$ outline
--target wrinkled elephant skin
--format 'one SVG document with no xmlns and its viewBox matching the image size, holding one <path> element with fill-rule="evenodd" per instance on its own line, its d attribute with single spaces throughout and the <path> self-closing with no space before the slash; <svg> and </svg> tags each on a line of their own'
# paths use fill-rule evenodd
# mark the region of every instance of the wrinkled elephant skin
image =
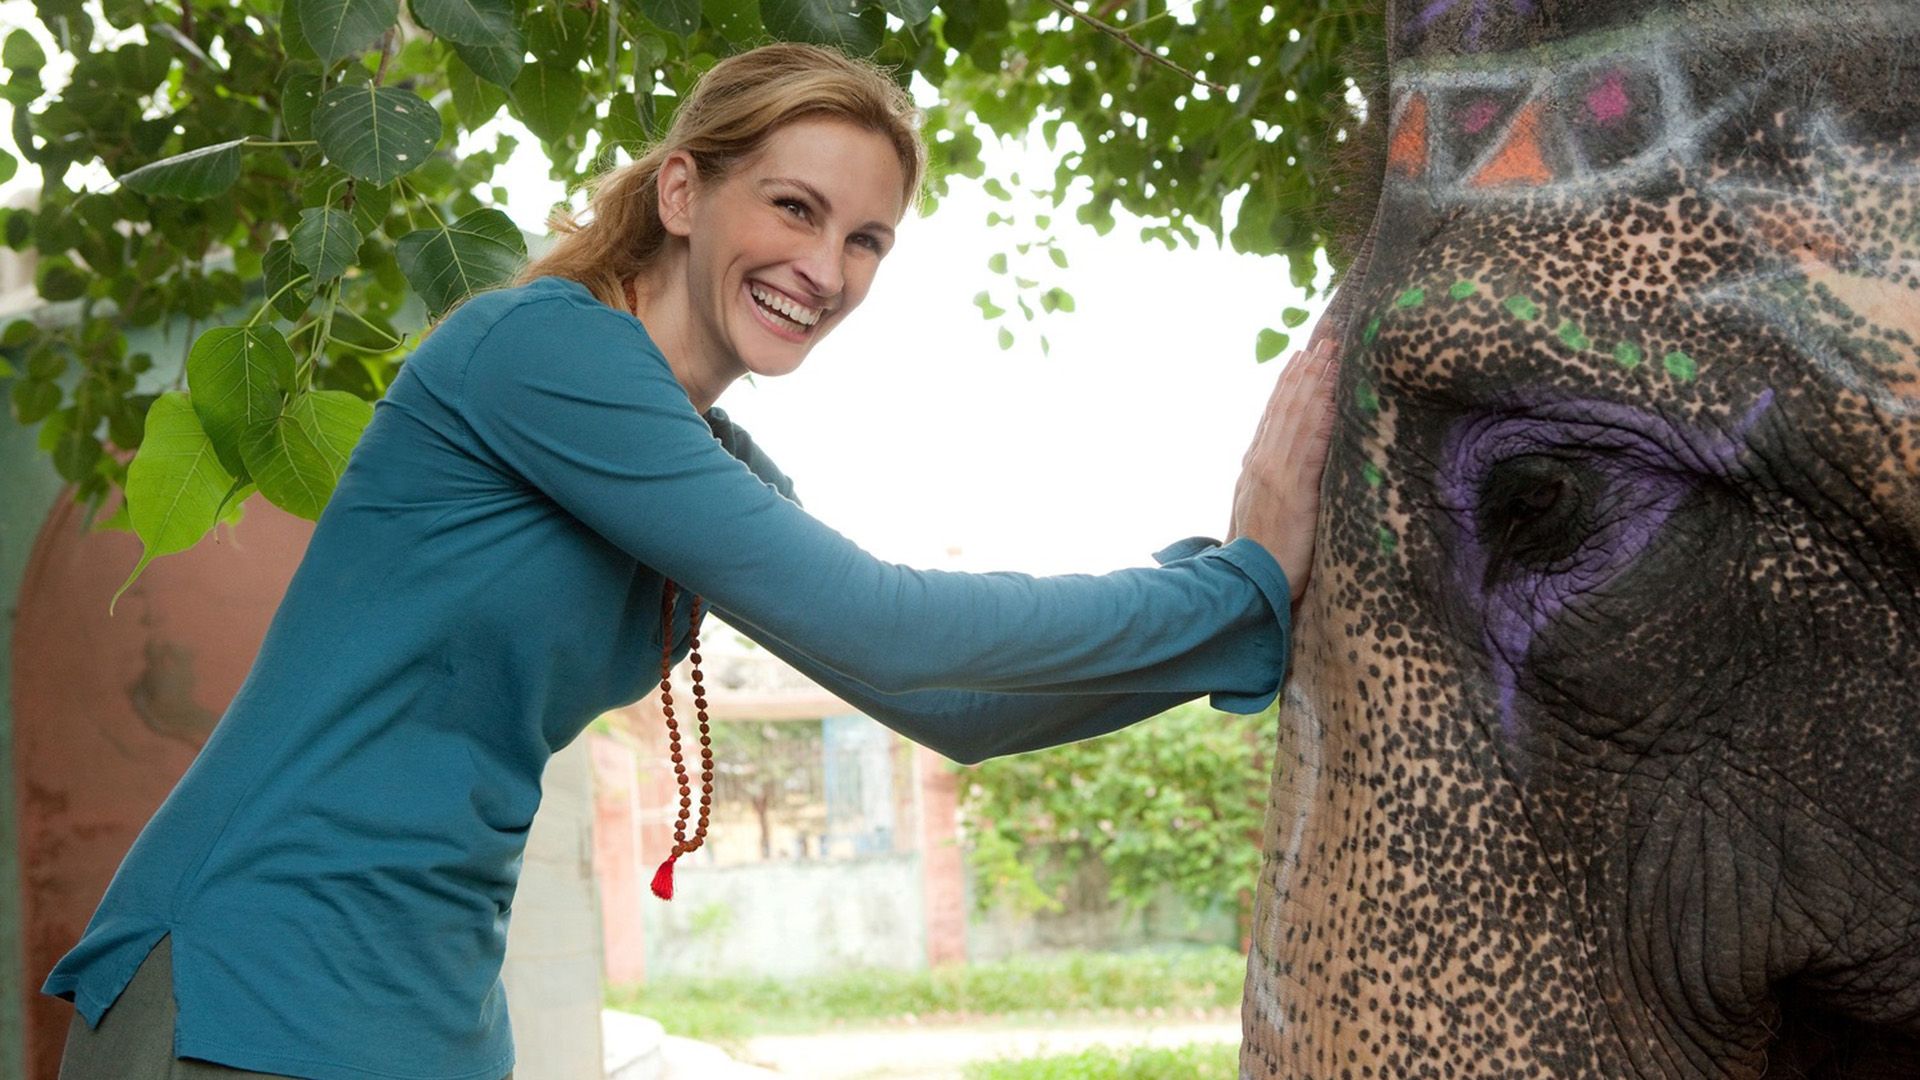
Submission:
<svg viewBox="0 0 1920 1080">
<path fill-rule="evenodd" d="M 1370 253 L 1343 286 L 1341 419 L 1328 469 L 1318 562 L 1303 608 L 1268 814 L 1245 1001 L 1242 1076 L 1316 1079 L 1421 1077 L 1700 1078 L 1920 1076 L 1920 213 L 1920 4 L 1530 0 L 1391 0 L 1385 176 Z"/>
</svg>

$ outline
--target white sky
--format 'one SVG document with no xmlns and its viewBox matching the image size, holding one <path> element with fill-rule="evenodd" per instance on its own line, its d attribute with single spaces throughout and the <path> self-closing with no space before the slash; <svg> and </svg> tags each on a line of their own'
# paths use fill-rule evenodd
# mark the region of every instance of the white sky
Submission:
<svg viewBox="0 0 1920 1080">
<path fill-rule="evenodd" d="M 1021 227 L 988 229 L 987 212 L 1009 210 L 971 181 L 957 179 L 934 215 L 906 222 L 863 307 L 821 344 L 795 375 L 735 386 L 719 402 L 789 474 L 810 511 L 881 557 L 925 567 L 1058 573 L 1146 564 L 1158 546 L 1195 533 L 1218 536 L 1225 527 L 1238 463 L 1280 366 L 1253 361 L 1253 339 L 1289 305 L 1305 306 L 1280 260 L 1233 255 L 1212 247 L 1172 252 L 1138 238 L 1139 222 L 1125 218 L 1103 239 L 1073 220 L 1074 200 L 1058 210 L 1016 191 Z M 550 203 L 562 198 L 531 135 L 517 130 L 520 152 L 494 179 L 511 194 L 503 209 L 526 230 L 541 230 Z M 1007 250 L 1013 271 L 1071 291 L 1078 311 L 1023 322 L 1013 305 L 1010 277 L 990 273 L 988 258 Z M 1049 176 L 1054 158 L 1036 138 L 1028 148 L 987 146 L 988 175 Z M 1012 255 L 1013 243 L 1042 235 L 1028 223 L 1044 212 L 1073 265 L 1061 272 L 1041 253 Z M 1005 353 L 971 298 L 995 286 L 1020 340 Z M 0 35 L 11 25 L 42 31 L 27 2 L 0 2 Z M 0 197 L 39 182 L 38 170 L 24 165 Z M 11 151 L 10 106 L 0 100 L 0 142 Z M 103 179 L 74 171 L 67 180 L 97 186 Z M 1052 340 L 1050 357 L 1038 348 L 1041 330 Z"/>
</svg>

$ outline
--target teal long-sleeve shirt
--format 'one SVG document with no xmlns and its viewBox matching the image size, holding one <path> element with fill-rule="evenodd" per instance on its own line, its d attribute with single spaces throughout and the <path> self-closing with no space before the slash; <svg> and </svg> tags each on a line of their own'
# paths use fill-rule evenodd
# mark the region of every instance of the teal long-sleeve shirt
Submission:
<svg viewBox="0 0 1920 1080">
<path fill-rule="evenodd" d="M 788 481 L 720 411 L 697 412 L 639 321 L 569 280 L 548 277 L 467 301 L 414 352 L 379 403 L 276 613 L 253 667 L 201 753 L 129 850 L 82 938 L 46 978 L 44 992 L 67 998 L 95 1025 L 160 936 L 172 934 L 177 1055 L 318 1080 L 498 1080 L 514 1063 L 500 971 L 515 884 L 546 761 L 600 712 L 641 699 L 658 680 L 663 574 L 706 599 L 730 623 L 887 726 L 963 762 L 1090 737 L 1207 693 L 1223 710 L 1257 712 L 1275 697 L 1287 663 L 1288 583 L 1268 552 L 1251 542 L 1186 541 L 1161 553 L 1161 567 L 1053 577 L 920 571 L 878 560 L 800 508 Z M 674 651 L 685 651 L 687 600 L 681 599 Z"/>
</svg>

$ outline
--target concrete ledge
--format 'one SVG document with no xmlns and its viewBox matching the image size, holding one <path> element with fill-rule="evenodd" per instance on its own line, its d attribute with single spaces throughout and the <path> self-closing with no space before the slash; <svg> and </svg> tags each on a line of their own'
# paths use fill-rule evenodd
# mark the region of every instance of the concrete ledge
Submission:
<svg viewBox="0 0 1920 1080">
<path fill-rule="evenodd" d="M 664 1030 L 659 1023 L 647 1017 L 608 1008 L 602 1011 L 601 1020 L 604 1065 L 606 1080 L 665 1080 Z"/>
</svg>

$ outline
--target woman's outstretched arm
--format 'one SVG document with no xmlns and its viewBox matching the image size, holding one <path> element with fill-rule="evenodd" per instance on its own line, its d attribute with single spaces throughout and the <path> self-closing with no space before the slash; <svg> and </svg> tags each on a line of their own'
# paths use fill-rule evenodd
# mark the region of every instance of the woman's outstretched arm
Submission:
<svg viewBox="0 0 1920 1080">
<path fill-rule="evenodd" d="M 875 558 L 774 491 L 719 445 L 636 320 L 582 295 L 533 298 L 504 309 L 477 335 L 458 390 L 458 405 L 485 456 L 634 557 L 781 642 L 800 643 L 816 662 L 887 695 L 941 688 L 1027 692 L 1115 691 L 1213 697 L 1216 707 L 1249 712 L 1263 708 L 1276 694 L 1287 663 L 1288 582 L 1267 548 L 1245 537 L 1160 567 L 1094 575 L 964 574 L 915 570 Z"/>
</svg>

